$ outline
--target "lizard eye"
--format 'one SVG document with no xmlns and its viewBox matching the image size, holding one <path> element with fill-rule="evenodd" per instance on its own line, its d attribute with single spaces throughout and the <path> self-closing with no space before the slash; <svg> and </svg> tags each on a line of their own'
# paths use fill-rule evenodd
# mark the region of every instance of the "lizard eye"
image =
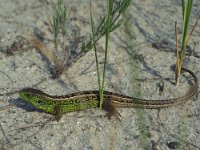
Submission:
<svg viewBox="0 0 200 150">
<path fill-rule="evenodd" d="M 37 103 L 40 105 L 45 105 L 45 104 L 42 100 L 38 100 Z"/>
</svg>

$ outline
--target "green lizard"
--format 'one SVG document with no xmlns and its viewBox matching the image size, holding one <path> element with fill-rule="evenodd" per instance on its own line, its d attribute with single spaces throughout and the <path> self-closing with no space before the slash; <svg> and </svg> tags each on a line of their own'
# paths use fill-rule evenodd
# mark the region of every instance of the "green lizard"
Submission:
<svg viewBox="0 0 200 150">
<path fill-rule="evenodd" d="M 66 95 L 64 96 L 55 96 L 49 95 L 39 90 L 30 88 L 25 88 L 27 89 L 23 89 L 19 92 L 20 98 L 21 98 L 30 103 L 37 108 L 43 110 L 43 111 L 54 115 L 57 120 L 59 120 L 63 114 L 68 112 L 77 111 L 93 108 L 97 108 L 99 105 L 99 91 L 84 91 Z M 186 94 L 180 97 L 171 99 L 159 100 L 147 100 L 135 98 L 108 91 L 104 91 L 104 98 L 103 109 L 107 111 L 109 113 L 107 114 L 109 119 L 114 115 L 119 118 L 120 114 L 116 111 L 115 107 L 132 107 L 152 109 L 169 107 L 181 104 L 187 101 L 193 97 L 197 92 L 198 88 L 198 80 L 195 74 L 191 71 L 187 69 L 183 68 L 182 67 L 182 71 L 186 71 L 187 72 L 193 77 L 194 81 L 193 85 L 190 88 Z"/>
</svg>

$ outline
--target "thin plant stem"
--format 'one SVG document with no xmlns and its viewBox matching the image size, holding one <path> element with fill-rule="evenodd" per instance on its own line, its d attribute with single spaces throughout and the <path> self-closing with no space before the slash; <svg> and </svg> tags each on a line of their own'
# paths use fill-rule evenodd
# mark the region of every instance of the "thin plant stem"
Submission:
<svg viewBox="0 0 200 150">
<path fill-rule="evenodd" d="M 99 92 L 99 94 L 101 90 L 100 77 L 99 65 L 97 53 L 96 44 L 96 38 L 94 30 L 94 25 L 92 11 L 92 1 L 90 0 L 90 11 L 91 25 L 92 30 L 93 44 L 94 42 L 93 46 L 94 44 L 95 58 L 96 64 L 97 76 L 98 82 Z"/>
<path fill-rule="evenodd" d="M 103 70 L 103 74 L 102 83 L 100 97 L 100 109 L 102 109 L 103 101 L 103 94 L 105 81 L 106 71 L 107 60 L 108 56 L 109 42 L 110 27 L 111 15 L 111 14 L 113 6 L 113 0 L 109 0 L 108 3 L 108 9 L 107 7 L 108 11 L 107 9 L 108 12 L 106 24 L 107 28 L 106 26 L 106 32 L 105 41 L 106 39 L 105 48 L 105 57 Z"/>
<path fill-rule="evenodd" d="M 175 77 L 176 85 L 180 84 L 178 83 L 180 79 L 180 74 L 183 61 L 185 57 L 185 53 L 188 40 L 187 42 L 186 39 L 187 41 L 188 28 L 190 17 L 192 6 L 193 0 L 182 0 L 182 14 L 183 16 L 182 31 L 181 48 L 180 54 L 178 59 L 177 57 L 178 61 L 179 60 L 176 67 L 177 79 Z"/>
<path fill-rule="evenodd" d="M 176 63 L 175 78 L 175 80 L 177 84 L 176 83 L 177 87 L 179 83 L 179 77 L 180 76 L 179 72 L 180 74 L 179 69 L 180 71 L 179 61 L 180 57 L 179 56 L 178 41 L 178 33 L 177 26 L 177 22 L 175 22 L 175 28 L 176 42 L 176 60 L 177 58 Z"/>
<path fill-rule="evenodd" d="M 186 41 L 186 46 L 187 46 L 192 34 L 198 23 L 200 19 L 200 16 L 199 16 L 196 21 L 191 31 L 189 36 L 188 37 Z"/>
</svg>

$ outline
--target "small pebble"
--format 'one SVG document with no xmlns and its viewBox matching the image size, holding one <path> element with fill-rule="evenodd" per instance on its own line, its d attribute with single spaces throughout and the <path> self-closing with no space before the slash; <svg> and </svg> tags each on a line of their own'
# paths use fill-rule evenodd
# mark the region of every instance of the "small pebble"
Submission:
<svg viewBox="0 0 200 150">
<path fill-rule="evenodd" d="M 178 148 L 179 144 L 180 146 L 179 142 L 172 141 L 168 141 L 167 144 L 167 145 L 170 149 L 174 149 Z"/>
</svg>

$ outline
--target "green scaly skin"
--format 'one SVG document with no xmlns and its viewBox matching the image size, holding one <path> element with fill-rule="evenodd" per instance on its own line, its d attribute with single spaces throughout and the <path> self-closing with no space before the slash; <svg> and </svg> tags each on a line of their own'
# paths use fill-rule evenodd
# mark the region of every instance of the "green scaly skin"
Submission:
<svg viewBox="0 0 200 150">
<path fill-rule="evenodd" d="M 51 96 L 44 93 L 42 91 L 30 88 L 25 88 L 27 89 L 24 89 L 19 92 L 20 98 L 21 98 L 30 103 L 35 107 L 42 110 L 47 113 L 49 113 L 55 115 L 57 121 L 58 120 L 61 118 L 62 114 L 75 111 L 79 111 L 88 109 L 92 108 L 96 108 L 99 107 L 97 94 L 87 95 L 86 95 L 80 99 L 81 98 L 72 94 L 64 97 L 65 96 Z M 89 94 L 92 92 L 89 92 L 85 94 Z"/>
</svg>

